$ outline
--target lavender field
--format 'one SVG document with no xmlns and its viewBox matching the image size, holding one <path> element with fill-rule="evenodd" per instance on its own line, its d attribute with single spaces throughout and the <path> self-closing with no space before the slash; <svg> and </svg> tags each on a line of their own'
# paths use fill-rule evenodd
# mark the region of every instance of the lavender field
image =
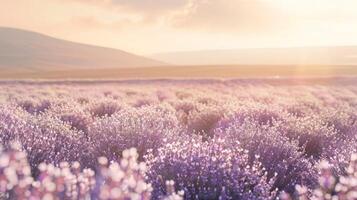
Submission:
<svg viewBox="0 0 357 200">
<path fill-rule="evenodd" d="M 0 140 L 2 147 L 0 158 L 0 198 L 9 199 L 163 199 L 167 200 L 190 199 L 357 199 L 357 136 L 357 78 L 292 79 L 180 80 L 94 81 L 0 81 Z"/>
</svg>

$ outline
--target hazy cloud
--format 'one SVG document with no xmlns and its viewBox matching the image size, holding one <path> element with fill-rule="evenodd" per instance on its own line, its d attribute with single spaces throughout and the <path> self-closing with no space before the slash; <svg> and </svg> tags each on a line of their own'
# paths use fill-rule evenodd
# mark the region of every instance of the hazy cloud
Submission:
<svg viewBox="0 0 357 200">
<path fill-rule="evenodd" d="M 73 17 L 72 19 L 68 20 L 66 24 L 74 29 L 93 31 L 100 30 L 120 31 L 129 29 L 143 24 L 143 22 L 139 21 L 140 22 L 136 21 L 126 18 L 112 21 L 108 20 L 108 21 L 91 16 L 81 16 L 77 17 Z"/>
<path fill-rule="evenodd" d="M 346 45 L 357 44 L 355 23 L 357 19 L 357 2 L 353 0 L 328 1 L 324 0 L 190 0 L 29 0 L 1 0 L 0 13 L 0 26 L 8 26 L 31 30 L 70 40 L 119 48 L 124 50 L 142 53 L 164 51 L 231 48 L 246 47 L 291 46 L 316 45 Z"/>
<path fill-rule="evenodd" d="M 278 26 L 284 26 L 284 20 L 282 20 L 282 13 L 271 5 L 268 1 L 260 0 L 195 0 L 181 13 L 176 14 L 172 19 L 172 23 L 177 27 L 184 28 L 203 29 L 211 31 L 234 31 L 234 32 L 238 31 L 247 32 L 251 31 L 275 29 Z"/>
<path fill-rule="evenodd" d="M 278 16 L 277 10 L 266 0 L 66 0 L 68 1 L 72 1 L 95 5 L 127 13 L 135 13 L 141 16 L 143 21 L 150 22 L 158 20 L 165 21 L 170 26 L 177 28 L 201 29 L 217 31 L 254 31 L 264 29 L 274 29 L 277 25 L 281 26 L 284 22 L 281 16 Z"/>
<path fill-rule="evenodd" d="M 190 0 L 65 0 L 68 2 L 80 2 L 82 3 L 95 5 L 105 7 L 111 9 L 117 9 L 123 11 L 137 12 L 144 15 L 153 15 L 157 16 L 171 11 L 183 8 L 188 2 Z"/>
<path fill-rule="evenodd" d="M 133 9 L 133 10 L 137 10 L 149 12 L 163 12 L 170 11 L 182 8 L 186 5 L 188 1 L 186 0 L 112 0 L 111 3 L 117 5 Z"/>
</svg>

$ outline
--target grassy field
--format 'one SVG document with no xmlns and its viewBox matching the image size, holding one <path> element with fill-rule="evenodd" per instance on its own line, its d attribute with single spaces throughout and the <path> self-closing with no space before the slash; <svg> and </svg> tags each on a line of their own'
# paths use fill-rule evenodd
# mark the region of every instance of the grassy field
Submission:
<svg viewBox="0 0 357 200">
<path fill-rule="evenodd" d="M 175 66 L 153 67 L 132 68 L 110 69 L 106 69 L 73 70 L 58 70 L 54 71 L 24 70 L 0 70 L 0 78 L 3 79 L 65 79 L 98 79 L 143 78 L 172 78 L 176 77 L 189 78 L 197 78 L 220 77 L 232 78 L 237 77 L 241 78 L 264 77 L 275 77 L 279 76 L 284 77 L 295 77 L 318 76 L 353 76 L 357 75 L 357 66 L 348 65 L 346 66 L 334 66 L 288 65 L 275 66 L 265 65 L 223 65 L 221 66 Z"/>
</svg>

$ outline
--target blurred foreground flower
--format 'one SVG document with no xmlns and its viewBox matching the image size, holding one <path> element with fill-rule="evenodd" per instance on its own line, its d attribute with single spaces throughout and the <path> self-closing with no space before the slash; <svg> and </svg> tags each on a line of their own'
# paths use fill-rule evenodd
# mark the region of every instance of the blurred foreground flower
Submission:
<svg viewBox="0 0 357 200">
<path fill-rule="evenodd" d="M 338 177 L 334 176 L 332 166 L 326 161 L 321 161 L 319 167 L 320 170 L 319 185 L 316 189 L 310 191 L 304 186 L 296 185 L 296 195 L 294 199 L 289 195 L 287 193 L 283 193 L 280 195 L 280 199 L 285 200 L 297 199 L 300 200 L 310 199 L 315 200 L 357 200 L 357 154 L 353 154 L 349 165 L 346 170 L 346 175 Z"/>
<path fill-rule="evenodd" d="M 0 190 L 1 198 L 8 199 L 44 199 L 48 200 L 57 199 L 113 199 L 128 199 L 147 200 L 151 198 L 151 185 L 146 183 L 144 177 L 146 170 L 145 164 L 137 162 L 138 155 L 135 148 L 124 151 L 122 158 L 119 163 L 115 162 L 109 163 L 105 157 L 98 158 L 99 166 L 99 172 L 95 173 L 92 169 L 81 169 L 79 162 L 68 163 L 63 161 L 58 167 L 51 164 L 41 163 L 39 166 L 40 175 L 34 179 L 31 174 L 31 169 L 26 158 L 26 154 L 21 151 L 21 145 L 17 143 L 12 143 L 9 149 L 3 150 L 1 147 L 0 156 Z M 182 193 L 176 194 L 173 187 L 174 183 L 168 180 L 168 187 L 167 196 L 163 196 L 162 199 L 169 200 L 178 200 L 182 199 Z"/>
</svg>

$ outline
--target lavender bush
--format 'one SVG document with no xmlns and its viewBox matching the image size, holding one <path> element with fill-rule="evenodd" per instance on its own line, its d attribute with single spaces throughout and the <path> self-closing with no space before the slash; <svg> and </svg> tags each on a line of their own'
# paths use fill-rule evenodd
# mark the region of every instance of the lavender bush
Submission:
<svg viewBox="0 0 357 200">
<path fill-rule="evenodd" d="M 148 178 L 155 188 L 153 193 L 154 197 L 160 197 L 165 190 L 165 180 L 169 179 L 174 180 L 179 190 L 183 190 L 185 195 L 185 199 L 271 199 L 273 196 L 271 192 L 273 188 L 271 183 L 267 181 L 267 178 L 259 163 L 254 163 L 249 166 L 248 158 L 244 150 L 239 148 L 238 145 L 234 148 L 229 148 L 225 145 L 225 141 L 221 139 L 216 140 L 214 139 L 208 142 L 202 142 L 200 138 L 193 138 L 191 140 L 187 139 L 168 144 L 160 149 L 156 155 L 152 154 L 147 154 L 148 172 Z"/>
<path fill-rule="evenodd" d="M 325 160 L 321 161 L 318 166 L 320 172 L 320 176 L 318 180 L 318 187 L 312 189 L 307 188 L 306 186 L 296 185 L 296 189 L 295 196 L 290 195 L 286 193 L 281 193 L 280 197 L 282 200 L 299 199 L 327 200 L 339 199 L 344 200 L 350 200 L 357 199 L 357 154 L 352 154 L 351 159 L 347 168 L 346 169 L 346 174 L 343 176 L 334 176 L 332 166 Z"/>
<path fill-rule="evenodd" d="M 220 127 L 215 130 L 217 137 L 224 138 L 234 146 L 236 146 L 236 141 L 239 141 L 239 146 L 248 151 L 248 158 L 249 164 L 253 164 L 255 161 L 259 161 L 267 172 L 268 179 L 274 179 L 274 187 L 288 192 L 294 191 L 296 184 L 302 184 L 313 187 L 317 180 L 316 171 L 314 167 L 314 160 L 304 156 L 304 150 L 298 146 L 297 142 L 291 141 L 285 136 L 280 134 L 275 128 L 268 125 L 259 125 L 261 124 L 251 119 L 245 120 L 242 122 L 233 118 L 230 124 L 224 124 L 229 127 L 223 129 Z"/>
<path fill-rule="evenodd" d="M 35 200 L 49 192 L 59 199 L 66 199 L 69 195 L 73 199 L 110 199 L 112 194 L 116 197 L 153 199 L 269 199 L 282 196 L 298 198 L 299 194 L 307 194 L 306 198 L 323 198 L 313 192 L 322 185 L 318 172 L 334 177 L 334 187 L 345 184 L 344 180 L 351 176 L 350 157 L 357 150 L 357 78 L 338 78 L 290 80 L 286 79 L 206 80 L 154 80 L 120 81 L 22 81 L 0 81 L 0 142 L 3 147 L 0 178 L 2 197 L 26 199 L 32 195 Z M 326 188 L 320 191 L 331 198 L 350 199 L 336 189 L 326 192 Z M 141 185 L 139 190 L 124 179 L 122 174 L 131 174 Z M 137 158 L 139 162 L 145 162 L 146 170 L 141 169 L 142 164 L 133 164 L 134 168 L 123 168 L 122 162 L 135 163 Z M 72 177 L 79 177 L 76 185 L 68 185 L 62 172 Z M 21 143 L 21 151 L 12 152 L 12 140 Z M 328 161 L 328 171 L 321 167 L 321 161 Z M 16 174 L 17 179 L 7 179 L 6 173 Z M 137 154 L 131 153 L 125 149 L 136 148 Z M 349 191 L 355 192 L 355 188 L 348 185 Z M 6 161 L 10 155 L 11 161 Z"/>
</svg>

